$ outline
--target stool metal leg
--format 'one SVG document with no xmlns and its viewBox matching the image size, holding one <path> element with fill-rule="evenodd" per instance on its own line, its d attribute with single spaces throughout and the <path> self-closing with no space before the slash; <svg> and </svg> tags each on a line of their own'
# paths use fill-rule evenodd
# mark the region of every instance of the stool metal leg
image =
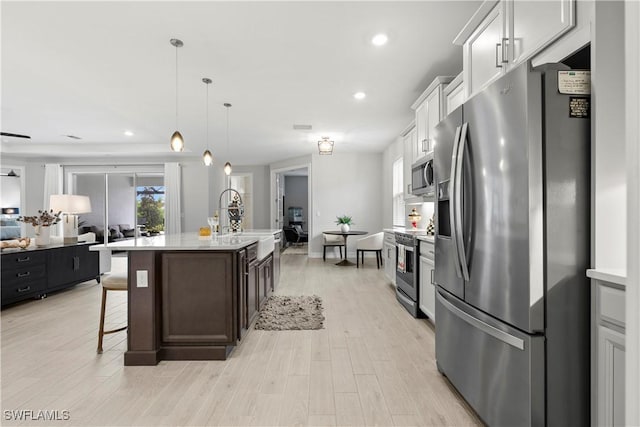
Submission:
<svg viewBox="0 0 640 427">
<path fill-rule="evenodd" d="M 102 291 L 102 296 L 100 316 L 99 331 L 98 338 L 98 342 L 97 353 L 100 354 L 103 352 L 102 343 L 103 343 L 104 329 L 105 314 L 106 302 L 107 290 L 103 288 Z"/>
</svg>

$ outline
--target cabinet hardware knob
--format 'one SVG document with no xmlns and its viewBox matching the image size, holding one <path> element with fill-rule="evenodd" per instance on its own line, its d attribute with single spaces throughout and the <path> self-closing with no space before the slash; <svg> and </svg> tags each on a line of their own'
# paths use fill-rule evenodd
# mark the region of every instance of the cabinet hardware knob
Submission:
<svg viewBox="0 0 640 427">
<path fill-rule="evenodd" d="M 30 258 L 31 257 L 27 256 L 23 258 L 17 258 L 17 262 L 26 262 L 30 260 Z"/>
<path fill-rule="evenodd" d="M 23 278 L 21 277 L 26 277 L 30 276 L 30 272 L 25 272 L 23 273 L 17 273 L 17 277 Z"/>
<path fill-rule="evenodd" d="M 26 292 L 30 290 L 31 289 L 30 286 L 25 286 L 27 287 L 17 289 L 17 292 Z"/>
</svg>

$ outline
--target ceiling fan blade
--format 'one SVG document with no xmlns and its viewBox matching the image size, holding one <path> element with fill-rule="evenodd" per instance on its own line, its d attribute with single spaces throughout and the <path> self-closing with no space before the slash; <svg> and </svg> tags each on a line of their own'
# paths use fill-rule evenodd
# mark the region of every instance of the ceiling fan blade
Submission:
<svg viewBox="0 0 640 427">
<path fill-rule="evenodd" d="M 0 136 L 5 136 L 9 137 L 22 138 L 31 139 L 31 137 L 26 135 L 17 134 L 4 132 L 0 132 Z"/>
</svg>

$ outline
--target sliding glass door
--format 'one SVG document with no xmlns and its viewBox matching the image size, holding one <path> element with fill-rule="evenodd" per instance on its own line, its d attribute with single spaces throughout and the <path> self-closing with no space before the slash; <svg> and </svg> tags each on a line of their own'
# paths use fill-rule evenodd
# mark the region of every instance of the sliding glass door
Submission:
<svg viewBox="0 0 640 427">
<path fill-rule="evenodd" d="M 96 240 L 102 243 L 113 242 L 143 236 L 159 234 L 163 234 L 165 221 L 164 208 L 164 177 L 162 172 L 87 172 L 80 170 L 67 172 L 67 193 L 89 196 L 91 203 L 91 212 L 79 215 L 79 234 L 90 232 L 96 233 Z"/>
</svg>

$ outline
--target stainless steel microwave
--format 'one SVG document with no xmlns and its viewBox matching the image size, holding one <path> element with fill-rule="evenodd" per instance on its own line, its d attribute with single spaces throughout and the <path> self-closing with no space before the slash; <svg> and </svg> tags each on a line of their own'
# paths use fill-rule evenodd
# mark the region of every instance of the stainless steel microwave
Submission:
<svg viewBox="0 0 640 427">
<path fill-rule="evenodd" d="M 435 185 L 433 163 L 433 153 L 429 153 L 422 159 L 412 165 L 411 184 L 411 194 L 418 196 L 435 196 Z"/>
</svg>

